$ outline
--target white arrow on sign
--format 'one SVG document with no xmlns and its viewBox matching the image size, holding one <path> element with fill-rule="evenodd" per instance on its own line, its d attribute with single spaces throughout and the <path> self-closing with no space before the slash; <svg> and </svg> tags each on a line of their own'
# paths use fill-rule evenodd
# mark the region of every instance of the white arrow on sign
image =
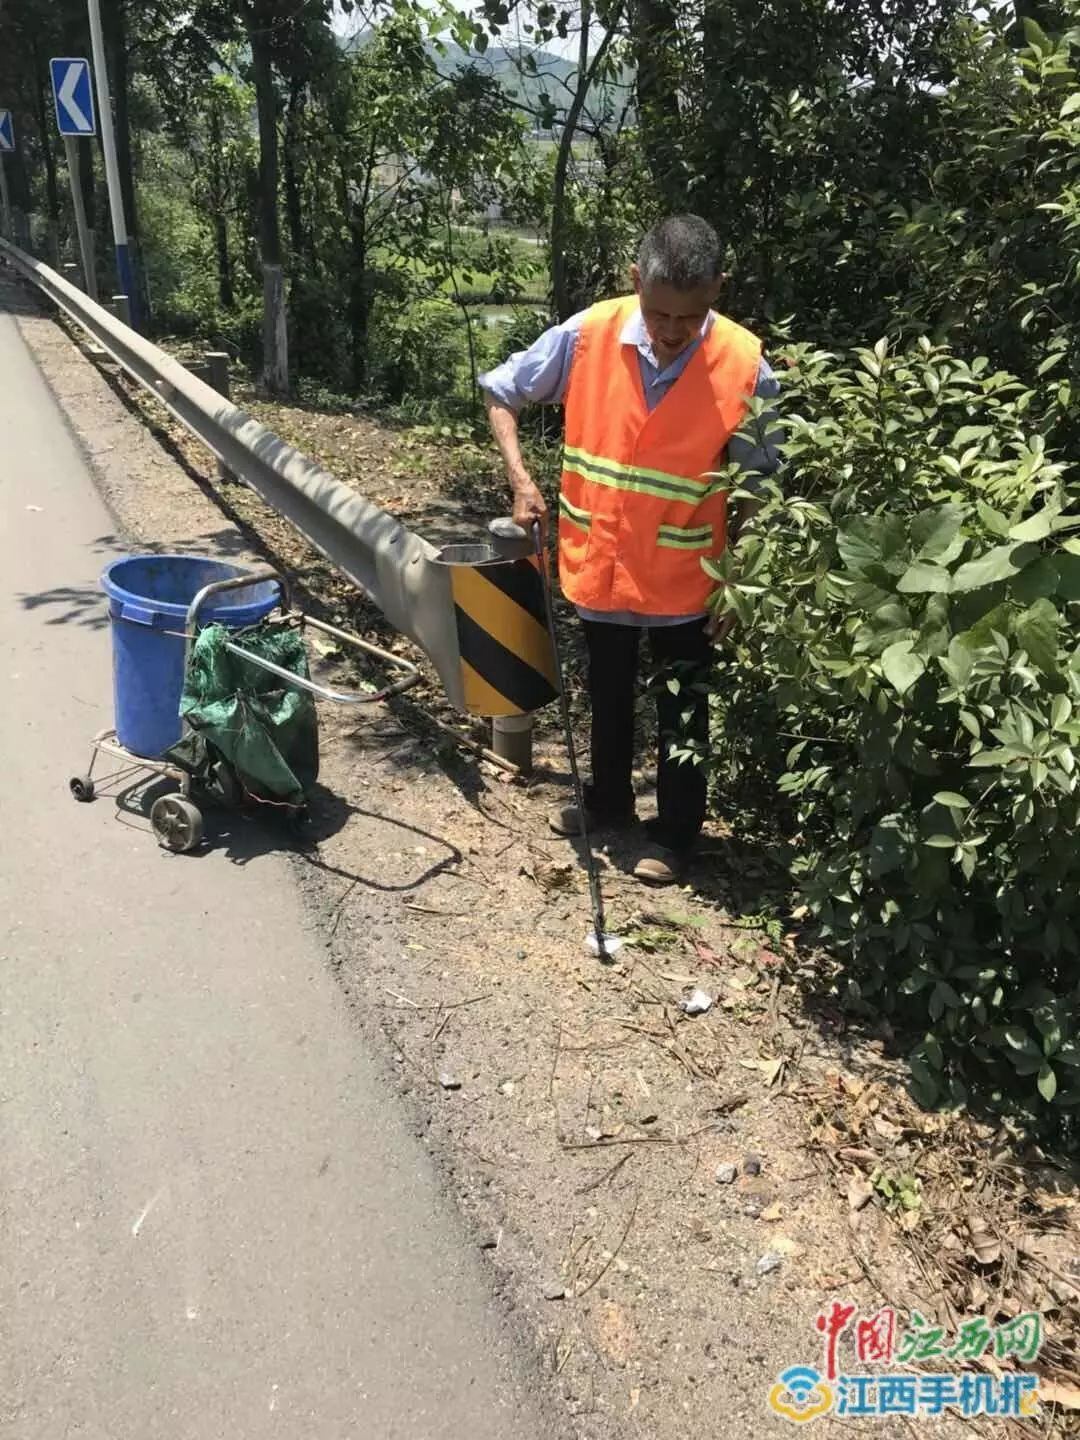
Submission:
<svg viewBox="0 0 1080 1440">
<path fill-rule="evenodd" d="M 90 132 L 94 129 L 92 123 L 76 101 L 74 92 L 82 76 L 84 67 L 82 62 L 75 61 L 69 65 L 57 96 L 59 103 L 65 107 L 78 130 Z"/>
</svg>

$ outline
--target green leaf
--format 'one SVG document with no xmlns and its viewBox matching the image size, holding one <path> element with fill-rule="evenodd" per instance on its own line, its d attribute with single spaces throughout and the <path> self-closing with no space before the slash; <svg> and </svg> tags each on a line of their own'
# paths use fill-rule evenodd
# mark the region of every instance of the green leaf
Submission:
<svg viewBox="0 0 1080 1440">
<path fill-rule="evenodd" d="M 949 572 L 938 565 L 917 560 L 904 572 L 897 585 L 897 591 L 904 593 L 926 593 L 933 592 L 944 593 L 949 591 L 951 583 Z"/>
<path fill-rule="evenodd" d="M 1022 1055 L 1041 1055 L 1042 1052 L 1022 1025 L 1005 1025 L 1005 1044 L 1012 1050 L 1016 1050 Z"/>
<path fill-rule="evenodd" d="M 1022 24 L 1025 41 L 1030 48 L 1041 54 L 1051 49 L 1051 43 L 1046 33 L 1036 20 L 1028 16 L 1024 16 Z"/>
<path fill-rule="evenodd" d="M 1008 748 L 995 748 L 982 751 L 971 757 L 968 763 L 970 768 L 991 768 L 1004 767 L 1018 758 L 1017 752 Z"/>
<path fill-rule="evenodd" d="M 1051 708 L 1051 724 L 1054 729 L 1060 729 L 1069 718 L 1072 712 L 1072 703 L 1066 695 L 1060 694 L 1054 697 Z"/>
<path fill-rule="evenodd" d="M 925 663 L 920 657 L 912 654 L 912 640 L 902 640 L 888 647 L 882 654 L 881 665 L 884 676 L 896 691 L 901 694 L 906 693 L 925 672 Z"/>
<path fill-rule="evenodd" d="M 953 592 L 963 592 L 973 590 L 1007 579 L 1018 572 L 1020 567 L 1016 562 L 1017 553 L 1023 548 L 1020 544 L 1011 544 L 993 548 L 976 559 L 961 566 L 953 576 Z"/>
<path fill-rule="evenodd" d="M 874 827 L 871 833 L 869 843 L 869 872 L 873 877 L 878 878 L 899 869 L 908 855 L 908 847 L 905 839 L 894 824 L 883 822 Z"/>
<path fill-rule="evenodd" d="M 1057 609 L 1049 600 L 1043 599 L 1036 602 L 1017 619 L 1015 626 L 1016 637 L 1034 664 L 1046 674 L 1055 674 L 1058 669 L 1058 628 L 1060 617 Z"/>
<path fill-rule="evenodd" d="M 953 636 L 949 644 L 947 656 L 949 677 L 958 688 L 964 688 L 970 679 L 974 666 L 974 652 L 969 642 L 962 636 Z"/>
<path fill-rule="evenodd" d="M 970 808 L 970 802 L 962 795 L 955 792 L 941 791 L 934 795 L 934 801 L 951 809 L 965 810 Z"/>
<path fill-rule="evenodd" d="M 1054 557 L 1053 562 L 1058 575 L 1058 597 L 1064 601 L 1073 601 L 1080 600 L 1080 554 L 1071 554 L 1059 553 Z"/>
<path fill-rule="evenodd" d="M 960 553 L 963 542 L 959 534 L 965 514 L 964 508 L 955 504 L 947 504 L 922 513 L 911 524 L 911 541 L 917 559 L 935 561 L 941 564 L 946 564 Z"/>
<path fill-rule="evenodd" d="M 924 839 L 923 844 L 930 848 L 941 849 L 954 849 L 957 844 L 957 838 L 954 836 L 950 836 L 942 834 L 936 834 Z"/>
<path fill-rule="evenodd" d="M 1029 605 L 1039 599 L 1046 598 L 1057 594 L 1059 583 L 1059 573 L 1053 559 L 1047 556 L 1042 556 L 1027 566 L 1014 577 L 1010 585 L 1012 595 L 1021 603 Z"/>
<path fill-rule="evenodd" d="M 858 516 L 839 527 L 837 534 L 837 546 L 841 559 L 846 567 L 858 574 L 864 573 L 868 566 L 881 563 L 899 552 L 906 544 L 905 528 L 899 516 Z"/>
<path fill-rule="evenodd" d="M 1053 1068 L 1047 1064 L 1043 1064 L 1038 1073 L 1037 1084 L 1038 1091 L 1044 1100 L 1048 1103 L 1052 1102 L 1057 1092 L 1057 1080 Z"/>
<path fill-rule="evenodd" d="M 1046 374 L 1066 357 L 1065 352 L 1060 350 L 1053 353 L 1041 362 L 1037 368 L 1036 373 L 1039 376 Z"/>
<path fill-rule="evenodd" d="M 1003 537 L 1007 535 L 1009 530 L 1009 522 L 1008 517 L 993 509 L 980 499 L 976 504 L 977 513 L 985 526 L 993 534 Z"/>
<path fill-rule="evenodd" d="M 1048 537 L 1053 532 L 1053 523 L 1060 511 L 1059 506 L 1047 506 L 1028 519 L 1011 527 L 1008 533 L 1011 539 L 1026 542 L 1038 542 Z"/>
<path fill-rule="evenodd" d="M 1064 119 L 1076 113 L 1080 108 L 1080 92 L 1076 92 L 1069 96 L 1063 104 L 1059 112 L 1059 118 Z"/>
</svg>

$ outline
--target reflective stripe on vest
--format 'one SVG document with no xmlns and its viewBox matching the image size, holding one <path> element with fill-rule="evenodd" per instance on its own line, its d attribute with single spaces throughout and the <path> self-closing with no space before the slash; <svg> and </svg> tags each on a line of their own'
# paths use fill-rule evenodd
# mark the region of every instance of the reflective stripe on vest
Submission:
<svg viewBox="0 0 1080 1440">
<path fill-rule="evenodd" d="M 639 306 L 635 297 L 597 305 L 587 313 L 578 336 L 566 394 L 566 432 L 560 500 L 559 553 L 560 576 L 567 599 L 588 609 L 666 615 L 700 614 L 715 586 L 702 567 L 702 560 L 721 554 L 726 540 L 726 492 L 715 474 L 731 437 L 744 420 L 760 362 L 760 342 L 736 324 L 719 315 L 675 383 L 651 412 L 645 400 L 636 346 L 622 344 L 622 331 Z"/>
<path fill-rule="evenodd" d="M 590 513 L 572 505 L 564 496 L 560 494 L 559 507 L 560 515 L 582 530 L 589 530 L 591 523 L 591 517 Z"/>
</svg>

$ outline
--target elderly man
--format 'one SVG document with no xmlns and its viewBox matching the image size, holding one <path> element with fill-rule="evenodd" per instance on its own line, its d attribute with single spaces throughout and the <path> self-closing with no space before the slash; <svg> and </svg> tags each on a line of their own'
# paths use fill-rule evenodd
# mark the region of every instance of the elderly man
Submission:
<svg viewBox="0 0 1080 1440">
<path fill-rule="evenodd" d="M 726 496 L 712 473 L 728 460 L 741 467 L 745 489 L 779 464 L 768 411 L 741 435 L 751 395 L 772 402 L 779 389 L 755 336 L 714 310 L 724 280 L 719 238 L 703 219 L 690 215 L 667 218 L 647 233 L 632 271 L 635 295 L 600 303 L 543 334 L 534 344 L 481 378 L 491 423 L 514 493 L 513 517 L 521 525 L 547 522 L 547 505 L 521 457 L 516 416 L 527 401 L 565 405 L 565 444 L 559 502 L 559 572 L 562 589 L 583 620 L 589 660 L 592 780 L 585 790 L 588 828 L 633 825 L 634 706 L 640 632 L 647 629 L 655 665 L 660 752 L 657 793 L 658 817 L 646 826 L 649 841 L 633 873 L 646 884 L 669 884 L 679 879 L 700 833 L 706 813 L 706 775 L 703 765 L 673 756 L 689 744 L 702 753 L 708 741 L 708 701 L 695 679 L 706 675 L 713 643 L 727 632 L 708 612 L 714 585 L 700 563 L 721 553 L 756 507 L 743 501 L 729 524 Z M 583 820 L 575 806 L 562 806 L 549 819 L 556 834 L 580 834 Z"/>
</svg>

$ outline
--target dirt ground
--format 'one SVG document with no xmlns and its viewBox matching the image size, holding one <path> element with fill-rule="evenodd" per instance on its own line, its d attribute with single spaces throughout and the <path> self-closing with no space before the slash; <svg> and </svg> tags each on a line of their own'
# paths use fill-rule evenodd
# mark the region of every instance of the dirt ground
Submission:
<svg viewBox="0 0 1080 1440">
<path fill-rule="evenodd" d="M 510 1294 L 584 1440 L 787 1434 L 788 1424 L 766 1408 L 767 1392 L 786 1367 L 822 1361 L 813 1319 L 836 1300 L 934 1318 L 952 1335 L 974 1313 L 998 1323 L 1031 1308 L 1044 1312 L 1044 1433 L 1080 1434 L 1080 1213 L 1071 1179 L 1048 1158 L 1017 1146 L 1006 1131 L 918 1111 L 907 1098 L 889 1037 L 848 1031 L 828 964 L 774 917 L 783 879 L 769 854 L 716 829 L 683 890 L 649 894 L 628 878 L 632 847 L 614 847 L 602 856 L 612 929 L 630 942 L 608 968 L 585 953 L 589 901 L 578 856 L 545 829 L 545 809 L 568 795 L 565 759 L 550 715 L 538 729 L 538 776 L 528 785 L 513 781 L 433 728 L 429 719 L 453 720 L 433 689 L 389 709 L 322 709 L 323 765 L 310 836 L 295 852 L 296 875 L 325 927 L 327 959 L 364 1028 L 385 1038 L 418 1130 L 435 1153 L 502 1290 Z M 381 617 L 245 487 L 217 482 L 212 459 L 115 373 L 91 361 L 53 321 L 28 313 L 20 325 L 88 454 L 128 545 L 272 557 L 299 579 L 304 603 L 385 641 Z M 499 502 L 497 474 L 482 450 L 353 418 L 253 403 L 260 418 L 426 535 L 479 533 Z M 874 1422 L 823 1419 L 815 1432 L 907 1436 L 927 1427 L 902 1417 Z M 257 826 L 269 846 L 293 843 L 259 821 L 221 817 L 210 841 L 227 846 L 238 825 Z M 101 619 L 96 596 L 55 597 L 59 615 Z M 392 897 L 396 944 L 372 949 L 366 942 Z M 980 1436 L 1031 1433 L 1031 1422 L 970 1422 Z M 338 682 L 349 678 L 341 655 L 320 654 L 319 670 Z M 681 1003 L 698 988 L 713 1002 L 704 1014 L 687 1015 Z M 960 1433 L 960 1420 L 942 1419 L 934 1433 Z"/>
</svg>

